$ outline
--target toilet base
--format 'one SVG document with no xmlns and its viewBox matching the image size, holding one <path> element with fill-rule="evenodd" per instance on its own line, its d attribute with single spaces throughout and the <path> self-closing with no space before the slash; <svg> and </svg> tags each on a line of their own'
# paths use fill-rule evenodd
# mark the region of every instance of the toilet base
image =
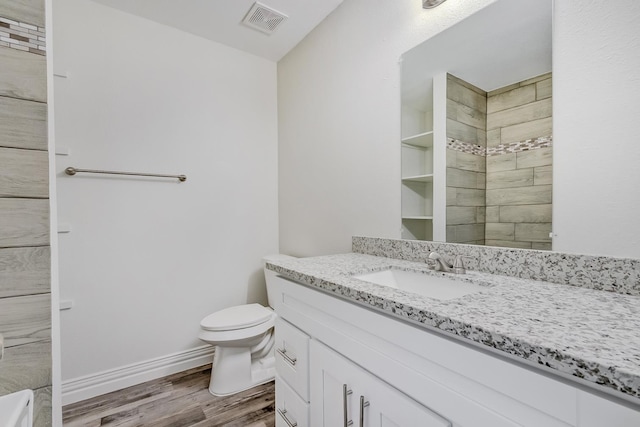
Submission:
<svg viewBox="0 0 640 427">
<path fill-rule="evenodd" d="M 213 396 L 226 396 L 234 394 L 271 381 L 275 378 L 275 358 L 272 349 L 268 354 L 261 358 L 252 361 L 250 349 L 243 347 L 226 347 L 216 346 L 213 362 L 209 391 Z"/>
</svg>

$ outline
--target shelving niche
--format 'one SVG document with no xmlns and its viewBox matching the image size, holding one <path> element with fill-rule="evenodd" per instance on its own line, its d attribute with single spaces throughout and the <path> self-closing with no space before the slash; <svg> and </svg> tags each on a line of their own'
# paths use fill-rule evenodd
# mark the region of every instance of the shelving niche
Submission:
<svg viewBox="0 0 640 427">
<path fill-rule="evenodd" d="M 418 101 L 403 98 L 402 111 L 401 166 L 402 180 L 401 178 L 402 220 L 401 238 L 405 239 L 422 240 L 433 240 L 433 234 L 433 146 L 433 91 L 430 90 L 430 99 L 422 99 Z"/>
</svg>

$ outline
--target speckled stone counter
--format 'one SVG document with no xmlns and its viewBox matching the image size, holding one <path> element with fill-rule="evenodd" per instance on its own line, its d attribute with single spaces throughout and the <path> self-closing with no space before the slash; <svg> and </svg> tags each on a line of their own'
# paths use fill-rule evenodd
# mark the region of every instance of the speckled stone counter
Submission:
<svg viewBox="0 0 640 427">
<path fill-rule="evenodd" d="M 444 301 L 355 279 L 352 275 L 383 270 L 390 268 L 418 271 L 428 275 L 441 275 L 446 274 L 433 271 L 424 263 L 354 253 L 346 254 L 284 260 L 268 263 L 267 267 L 295 281 L 323 290 L 340 297 L 373 307 L 387 314 L 450 333 L 571 376 L 585 380 L 638 399 L 636 403 L 640 404 L 640 297 L 631 295 L 473 271 L 469 271 L 466 275 L 456 275 L 453 279 L 473 282 L 487 288 L 478 293 Z"/>
<path fill-rule="evenodd" d="M 431 251 L 435 251 L 449 259 L 454 259 L 456 255 L 467 256 L 465 263 L 470 269 L 488 273 L 582 287 L 631 295 L 640 296 L 640 259 L 620 258 L 556 252 L 550 251 L 532 250 L 437 242 L 378 238 L 354 236 L 352 240 L 352 252 L 405 260 L 423 262 Z"/>
</svg>

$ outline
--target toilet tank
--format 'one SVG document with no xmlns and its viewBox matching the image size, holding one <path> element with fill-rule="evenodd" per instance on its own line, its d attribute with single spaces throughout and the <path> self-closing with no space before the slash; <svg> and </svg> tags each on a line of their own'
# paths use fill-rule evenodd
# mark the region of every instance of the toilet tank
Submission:
<svg viewBox="0 0 640 427">
<path fill-rule="evenodd" d="M 271 261 L 275 261 L 287 259 L 294 259 L 295 257 L 290 256 L 282 254 L 276 254 L 263 257 L 263 267 L 265 276 L 267 292 L 268 302 L 269 306 L 273 307 L 275 295 L 277 294 L 273 278 L 277 276 L 277 273 L 273 271 L 266 268 L 266 263 Z"/>
</svg>

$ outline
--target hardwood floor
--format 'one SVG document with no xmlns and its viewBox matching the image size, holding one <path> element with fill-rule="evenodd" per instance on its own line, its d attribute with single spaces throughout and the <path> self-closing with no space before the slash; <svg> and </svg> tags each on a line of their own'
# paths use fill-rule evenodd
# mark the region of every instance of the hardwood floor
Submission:
<svg viewBox="0 0 640 427">
<path fill-rule="evenodd" d="M 207 391 L 211 370 L 211 364 L 197 368 L 100 396 L 63 407 L 63 425 L 71 427 L 87 427 L 108 426 L 131 427 L 145 426 L 162 427 L 275 427 L 275 391 L 273 382 L 268 383 L 229 397 L 214 397 Z"/>
</svg>

